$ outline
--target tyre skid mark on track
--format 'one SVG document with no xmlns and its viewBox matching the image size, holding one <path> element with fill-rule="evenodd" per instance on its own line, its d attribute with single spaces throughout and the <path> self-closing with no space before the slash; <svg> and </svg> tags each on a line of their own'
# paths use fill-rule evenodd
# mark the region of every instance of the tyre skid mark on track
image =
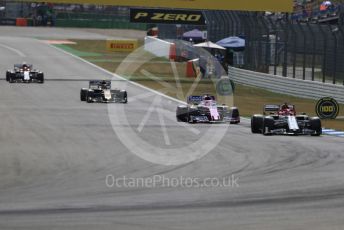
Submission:
<svg viewBox="0 0 344 230">
<path fill-rule="evenodd" d="M 334 190 L 329 194 L 327 190 L 325 193 L 317 191 L 312 194 L 308 192 L 304 194 L 289 196 L 271 196 L 265 199 L 258 196 L 246 199 L 238 199 L 234 201 L 224 200 L 220 200 L 213 202 L 190 203 L 186 202 L 178 203 L 172 203 L 168 202 L 164 203 L 147 204 L 137 205 L 114 205 L 88 206 L 53 208 L 22 209 L 6 210 L 0 210 L 0 215 L 5 215 L 9 216 L 14 215 L 47 215 L 64 214 L 79 213 L 77 214 L 86 213 L 100 213 L 111 212 L 140 211 L 148 210 L 151 211 L 167 210 L 176 209 L 176 210 L 183 209 L 200 209 L 237 207 L 262 205 L 262 206 L 274 204 L 282 204 L 287 205 L 291 203 L 305 203 L 317 201 L 342 199 L 344 196 L 343 190 L 340 189 Z"/>
</svg>

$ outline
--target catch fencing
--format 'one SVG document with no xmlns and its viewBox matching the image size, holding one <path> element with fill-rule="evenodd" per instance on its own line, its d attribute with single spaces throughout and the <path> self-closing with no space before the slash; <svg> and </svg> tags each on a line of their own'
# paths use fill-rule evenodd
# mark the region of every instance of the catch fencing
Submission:
<svg viewBox="0 0 344 230">
<path fill-rule="evenodd" d="M 196 28 L 207 31 L 208 40 L 215 42 L 230 36 L 239 36 L 245 38 L 246 44 L 244 55 L 244 63 L 243 68 L 249 70 L 276 75 L 305 80 L 316 81 L 335 84 L 344 84 L 344 40 L 343 9 L 342 5 L 337 5 L 337 10 L 336 15 L 324 19 L 324 22 L 316 21 L 301 21 L 293 20 L 294 15 L 282 14 L 267 14 L 263 12 L 218 11 L 204 11 L 207 23 L 204 27 L 190 25 L 178 27 L 174 25 L 163 25 L 159 26 L 159 34 L 163 39 L 168 38 L 173 39 L 180 38 L 183 32 Z"/>
<path fill-rule="evenodd" d="M 262 73 L 230 67 L 229 70 L 229 76 L 234 82 L 242 84 L 261 88 L 266 89 L 273 92 L 306 98 L 319 100 L 319 98 L 328 97 L 332 97 L 340 103 L 344 103 L 344 86 L 305 80 L 289 78 Z"/>
</svg>

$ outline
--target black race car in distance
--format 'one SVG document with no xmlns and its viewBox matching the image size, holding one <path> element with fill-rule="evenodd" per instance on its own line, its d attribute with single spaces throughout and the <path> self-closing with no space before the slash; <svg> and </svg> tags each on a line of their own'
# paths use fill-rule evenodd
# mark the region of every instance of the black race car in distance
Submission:
<svg viewBox="0 0 344 230">
<path fill-rule="evenodd" d="M 81 101 L 85 101 L 88 103 L 92 103 L 96 102 L 101 103 L 127 103 L 128 101 L 127 96 L 128 96 L 126 91 L 124 90 L 115 89 L 111 89 L 111 81 L 109 80 L 93 80 L 89 81 L 89 88 L 82 88 L 80 91 L 80 99 Z"/>
</svg>

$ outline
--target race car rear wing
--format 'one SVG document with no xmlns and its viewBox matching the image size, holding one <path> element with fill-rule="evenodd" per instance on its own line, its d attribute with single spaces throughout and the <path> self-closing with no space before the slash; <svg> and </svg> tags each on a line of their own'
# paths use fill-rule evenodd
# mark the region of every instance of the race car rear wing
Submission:
<svg viewBox="0 0 344 230">
<path fill-rule="evenodd" d="M 280 112 L 280 107 L 282 106 L 278 105 L 265 105 L 263 111 L 264 114 L 274 114 L 278 112 L 279 110 Z M 293 105 L 288 105 L 288 106 L 290 110 L 295 111 L 295 106 Z"/>
<path fill-rule="evenodd" d="M 264 111 L 270 112 L 271 110 L 271 112 L 276 111 L 277 111 L 281 108 L 280 107 L 279 105 L 265 105 L 264 107 Z"/>
<path fill-rule="evenodd" d="M 96 86 L 103 85 L 105 82 L 106 86 L 111 87 L 111 81 L 109 80 L 91 80 L 90 82 L 89 80 L 89 84 L 90 88 L 92 86 Z"/>
<path fill-rule="evenodd" d="M 190 104 L 200 104 L 200 102 L 202 102 L 204 97 L 202 96 L 189 96 L 187 99 L 187 103 Z M 212 98 L 210 99 L 215 101 L 215 96 L 208 96 L 208 97 Z"/>
<path fill-rule="evenodd" d="M 274 114 L 278 112 L 280 108 L 280 106 L 278 105 L 265 105 L 263 109 L 263 113 L 266 114 Z"/>
<path fill-rule="evenodd" d="M 23 64 L 14 64 L 14 69 L 21 69 L 23 66 Z M 32 69 L 33 65 L 31 64 L 27 64 L 28 68 L 31 69 Z"/>
</svg>

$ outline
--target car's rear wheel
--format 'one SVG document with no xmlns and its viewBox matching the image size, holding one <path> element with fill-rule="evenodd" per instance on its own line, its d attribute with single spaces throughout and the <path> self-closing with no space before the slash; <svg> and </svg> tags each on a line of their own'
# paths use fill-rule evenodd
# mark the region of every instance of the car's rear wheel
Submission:
<svg viewBox="0 0 344 230">
<path fill-rule="evenodd" d="M 14 83 L 14 80 L 12 76 L 10 76 L 9 79 L 9 83 Z"/>
<path fill-rule="evenodd" d="M 128 99 L 127 92 L 125 91 L 123 92 L 121 92 L 122 103 L 126 104 L 127 102 L 128 104 Z"/>
<path fill-rule="evenodd" d="M 263 116 L 261 115 L 254 115 L 251 119 L 251 132 L 254 133 L 262 133 L 263 121 Z"/>
<path fill-rule="evenodd" d="M 231 107 L 233 108 L 230 108 L 230 112 L 231 118 L 237 120 L 233 122 L 230 122 L 230 124 L 236 124 L 240 123 L 240 116 L 239 109 L 235 107 Z"/>
</svg>

